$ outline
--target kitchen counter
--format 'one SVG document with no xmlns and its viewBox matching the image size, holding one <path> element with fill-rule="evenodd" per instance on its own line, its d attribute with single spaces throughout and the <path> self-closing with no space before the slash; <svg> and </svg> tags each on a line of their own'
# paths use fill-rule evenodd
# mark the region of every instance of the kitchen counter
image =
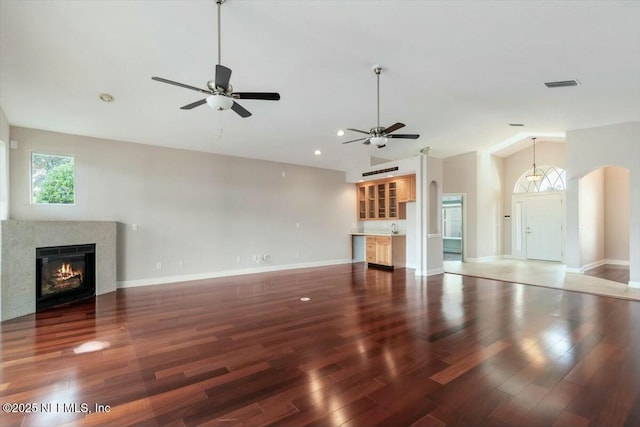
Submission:
<svg viewBox="0 0 640 427">
<path fill-rule="evenodd" d="M 407 234 L 403 233 L 396 233 L 384 232 L 380 231 L 382 232 L 353 232 L 349 233 L 350 235 L 355 236 L 385 236 L 389 237 L 400 236 L 404 236 Z"/>
</svg>

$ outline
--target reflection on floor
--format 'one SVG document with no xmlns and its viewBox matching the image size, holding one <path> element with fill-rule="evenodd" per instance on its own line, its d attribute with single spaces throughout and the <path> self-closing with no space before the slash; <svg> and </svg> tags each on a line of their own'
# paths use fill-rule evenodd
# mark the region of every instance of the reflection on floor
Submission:
<svg viewBox="0 0 640 427">
<path fill-rule="evenodd" d="M 640 288 L 631 288 L 626 284 L 591 276 L 591 275 L 566 272 L 566 266 L 560 263 L 539 261 L 526 261 L 506 259 L 487 262 L 472 262 L 444 261 L 444 272 L 486 278 L 495 279 L 512 282 L 567 290 L 634 300 L 640 300 Z"/>
<path fill-rule="evenodd" d="M 610 265 L 606 264 L 589 270 L 584 273 L 586 275 L 597 277 L 621 283 L 626 284 L 629 282 L 630 278 L 629 267 L 627 266 L 615 265 Z"/>
<path fill-rule="evenodd" d="M 461 261 L 462 259 L 462 254 L 460 253 L 443 252 L 443 257 L 444 261 Z"/>
</svg>

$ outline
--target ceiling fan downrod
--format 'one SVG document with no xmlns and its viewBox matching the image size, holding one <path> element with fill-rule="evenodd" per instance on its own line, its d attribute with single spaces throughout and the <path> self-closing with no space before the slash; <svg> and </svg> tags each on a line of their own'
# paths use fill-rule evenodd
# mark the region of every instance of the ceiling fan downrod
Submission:
<svg viewBox="0 0 640 427">
<path fill-rule="evenodd" d="M 221 5 L 226 0 L 216 0 L 217 8 L 217 29 L 218 41 L 217 39 L 218 47 L 218 65 L 221 65 Z"/>
<path fill-rule="evenodd" d="M 381 66 L 376 66 L 372 69 L 376 75 L 377 81 L 377 123 L 376 134 L 379 133 L 380 127 L 380 75 L 383 69 Z"/>
</svg>

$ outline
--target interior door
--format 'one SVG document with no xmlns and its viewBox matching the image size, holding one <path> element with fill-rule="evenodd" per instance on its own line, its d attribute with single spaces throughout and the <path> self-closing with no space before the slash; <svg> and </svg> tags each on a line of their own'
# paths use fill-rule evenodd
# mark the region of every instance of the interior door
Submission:
<svg viewBox="0 0 640 427">
<path fill-rule="evenodd" d="M 526 245 L 526 255 L 527 259 L 551 261 L 562 261 L 563 255 L 563 236 L 562 217 L 563 213 L 562 198 L 561 194 L 550 194 L 548 195 L 539 195 L 527 197 L 526 204 L 526 221 L 525 225 Z"/>
</svg>

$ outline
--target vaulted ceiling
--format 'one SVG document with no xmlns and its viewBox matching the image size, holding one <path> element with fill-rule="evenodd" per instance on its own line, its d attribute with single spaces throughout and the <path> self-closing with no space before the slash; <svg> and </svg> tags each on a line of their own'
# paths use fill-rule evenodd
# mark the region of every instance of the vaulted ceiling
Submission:
<svg viewBox="0 0 640 427">
<path fill-rule="evenodd" d="M 236 91 L 278 91 L 282 101 L 241 101 L 254 115 L 245 119 L 230 111 L 218 112 L 205 105 L 186 112 L 178 108 L 203 97 L 197 92 L 152 81 L 154 75 L 204 88 L 213 77 L 217 56 L 216 4 L 214 0 L 144 1 L 40 1 L 0 0 L 0 105 L 12 125 L 83 135 L 343 170 L 369 163 L 370 156 L 395 159 L 417 154 L 420 148 L 431 145 L 433 156 L 442 157 L 497 146 L 520 132 L 558 134 L 575 129 L 640 119 L 640 1 L 359 1 L 227 0 L 222 6 L 222 63 L 233 70 L 231 81 Z M 340 144 L 359 135 L 336 136 L 336 130 L 350 127 L 367 130 L 376 125 L 376 82 L 372 67 L 378 63 L 386 68 L 380 78 L 382 126 L 401 121 L 407 125 L 401 132 L 421 134 L 418 140 L 391 140 L 383 150 L 360 144 Z M 579 87 L 547 89 L 544 82 L 577 79 Z M 111 104 L 99 101 L 99 93 L 111 93 L 116 99 Z M 525 124 L 519 128 L 509 127 L 509 123 Z"/>
</svg>

